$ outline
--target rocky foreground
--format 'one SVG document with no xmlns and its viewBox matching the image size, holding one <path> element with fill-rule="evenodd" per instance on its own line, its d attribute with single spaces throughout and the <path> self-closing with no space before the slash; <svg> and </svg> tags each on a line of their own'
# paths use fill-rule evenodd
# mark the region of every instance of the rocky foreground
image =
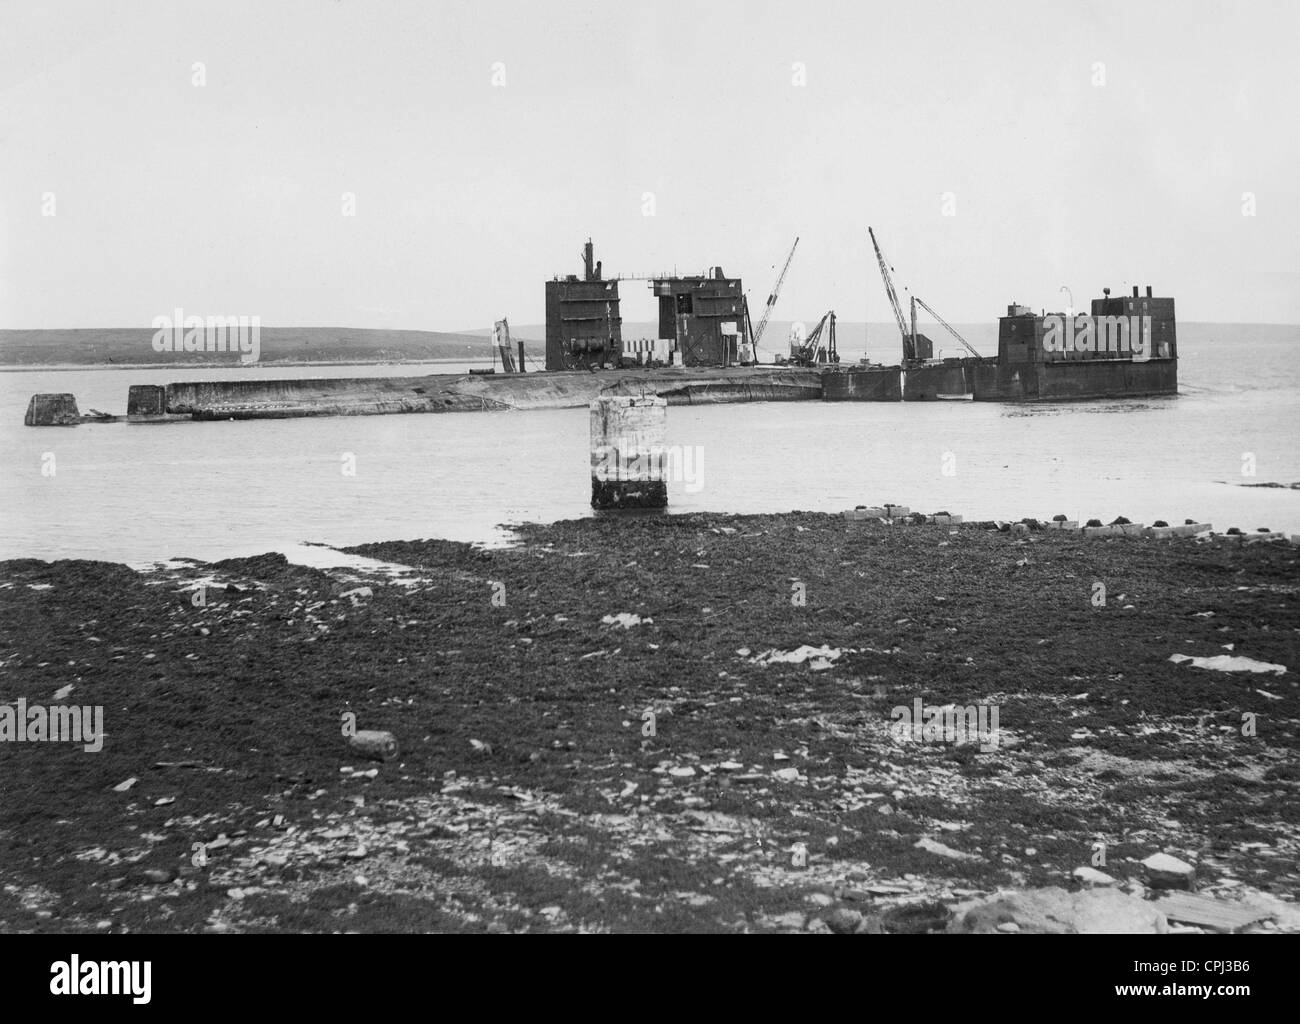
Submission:
<svg viewBox="0 0 1300 1024">
<path fill-rule="evenodd" d="M 139 572 L 102 562 L 0 563 L 0 705 L 102 705 L 106 737 L 98 754 L 68 742 L 0 742 L 0 930 L 9 931 L 1039 931 L 1300 931 L 1300 759 L 1298 549 L 1285 544 L 1116 537 L 885 523 L 799 514 L 595 519 L 522 530 L 517 548 L 487 551 L 435 540 L 368 545 L 357 553 L 408 568 L 399 573 L 300 569 L 276 555 Z M 897 711 L 919 706 L 997 709 L 997 733 L 969 743 L 899 728 Z M 391 731 L 401 752 L 381 762 L 359 756 L 345 731 Z"/>
</svg>

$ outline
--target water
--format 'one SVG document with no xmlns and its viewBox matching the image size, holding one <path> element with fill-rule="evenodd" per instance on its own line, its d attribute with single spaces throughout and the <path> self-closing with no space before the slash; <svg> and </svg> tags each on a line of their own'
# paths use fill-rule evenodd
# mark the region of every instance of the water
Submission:
<svg viewBox="0 0 1300 1024">
<path fill-rule="evenodd" d="M 142 565 L 179 556 L 212 559 L 278 550 L 302 558 L 304 541 L 341 546 L 380 540 L 438 537 L 491 543 L 507 538 L 499 525 L 591 515 L 586 409 L 163 424 L 89 424 L 71 428 L 25 428 L 21 420 L 31 393 L 71 391 L 84 411 L 124 412 L 128 385 L 268 372 L 278 377 L 399 375 L 462 370 L 463 366 L 414 365 L 256 370 L 85 370 L 0 372 L 0 557 L 93 558 Z M 667 442 L 702 452 L 702 486 L 696 493 L 670 483 L 671 512 L 833 510 L 888 501 L 982 519 L 1065 514 L 1071 518 L 1193 519 L 1250 530 L 1263 526 L 1300 534 L 1300 491 L 1240 487 L 1241 483 L 1300 481 L 1300 371 L 1296 358 L 1300 328 L 1180 324 L 1180 397 L 1167 399 L 1021 406 L 974 403 L 779 403 L 669 408 Z M 345 453 L 355 455 L 356 476 L 342 473 Z M 1242 476 L 1243 458 L 1253 455 L 1256 476 Z M 41 474 L 52 453 L 55 475 Z M 946 452 L 955 474 L 943 475 Z"/>
</svg>

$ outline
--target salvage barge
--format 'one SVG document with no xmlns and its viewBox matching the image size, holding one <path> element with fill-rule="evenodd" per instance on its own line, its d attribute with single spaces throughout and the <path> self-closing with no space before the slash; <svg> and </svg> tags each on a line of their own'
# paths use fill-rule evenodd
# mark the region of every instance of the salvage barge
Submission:
<svg viewBox="0 0 1300 1024">
<path fill-rule="evenodd" d="M 956 399 L 1005 402 L 1140 397 L 1177 394 L 1177 340 L 1173 298 L 1139 296 L 1135 286 L 1132 298 L 1113 299 L 1107 296 L 1091 301 L 1091 315 L 1039 314 L 1014 304 L 1000 320 L 998 356 L 990 358 L 911 359 L 892 367 L 860 366 L 826 372 L 822 398 L 831 401 L 926 401 Z"/>
<path fill-rule="evenodd" d="M 1105 287 L 1102 298 L 1092 300 L 1089 315 L 1075 315 L 1072 310 L 1035 315 L 1030 308 L 1012 303 L 999 321 L 998 356 L 991 358 L 981 357 L 954 328 L 918 297 L 911 297 L 911 327 L 905 322 L 888 264 L 873 233 L 869 230 L 884 285 L 902 340 L 903 359 L 901 365 L 831 368 L 824 378 L 823 398 L 830 401 L 929 401 L 950 399 L 1007 402 L 1139 397 L 1177 394 L 1177 346 L 1174 298 L 1154 297 L 1149 285 L 1143 298 L 1135 285 L 1131 297 L 1113 298 Z M 972 354 L 968 357 L 932 359 L 933 341 L 916 331 L 918 302 Z"/>
</svg>

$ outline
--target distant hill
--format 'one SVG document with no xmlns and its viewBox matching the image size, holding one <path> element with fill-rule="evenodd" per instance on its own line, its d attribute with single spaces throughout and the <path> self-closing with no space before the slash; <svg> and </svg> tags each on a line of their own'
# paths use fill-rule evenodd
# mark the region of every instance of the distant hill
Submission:
<svg viewBox="0 0 1300 1024">
<path fill-rule="evenodd" d="M 260 333 L 260 363 L 357 362 L 393 362 L 444 359 L 490 359 L 491 337 L 465 333 L 339 328 L 288 328 L 262 327 Z M 239 362 L 239 353 L 158 353 L 152 348 L 153 330 L 138 328 L 54 330 L 0 330 L 0 366 L 173 364 L 180 365 L 227 365 Z"/>
</svg>

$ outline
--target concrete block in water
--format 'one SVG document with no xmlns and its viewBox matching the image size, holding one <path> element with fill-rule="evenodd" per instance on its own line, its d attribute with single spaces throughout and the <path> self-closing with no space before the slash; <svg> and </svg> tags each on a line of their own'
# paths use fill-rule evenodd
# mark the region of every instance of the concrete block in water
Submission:
<svg viewBox="0 0 1300 1024">
<path fill-rule="evenodd" d="M 1177 535 L 1175 527 L 1149 527 L 1144 530 L 1144 535 L 1156 539 L 1168 539 Z"/>
<path fill-rule="evenodd" d="M 667 506 L 667 462 L 666 431 L 667 401 L 659 396 L 604 396 L 590 403 L 590 451 L 593 509 L 660 508 Z"/>
<path fill-rule="evenodd" d="M 1176 535 L 1180 537 L 1185 537 L 1194 536 L 1200 533 L 1210 532 L 1213 528 L 1211 523 L 1198 523 L 1181 525 L 1173 527 Z"/>
<path fill-rule="evenodd" d="M 166 413 L 166 388 L 161 385 L 130 385 L 128 392 L 128 400 L 127 411 L 128 416 L 162 415 Z"/>
<path fill-rule="evenodd" d="M 1140 536 L 1145 529 L 1145 524 L 1131 523 L 1126 524 L 1117 524 L 1117 531 L 1123 535 L 1136 536 Z"/>
<path fill-rule="evenodd" d="M 58 394 L 36 394 L 31 397 L 23 422 L 28 426 L 55 426 L 80 424 L 81 418 L 74 395 L 66 393 Z"/>
</svg>

